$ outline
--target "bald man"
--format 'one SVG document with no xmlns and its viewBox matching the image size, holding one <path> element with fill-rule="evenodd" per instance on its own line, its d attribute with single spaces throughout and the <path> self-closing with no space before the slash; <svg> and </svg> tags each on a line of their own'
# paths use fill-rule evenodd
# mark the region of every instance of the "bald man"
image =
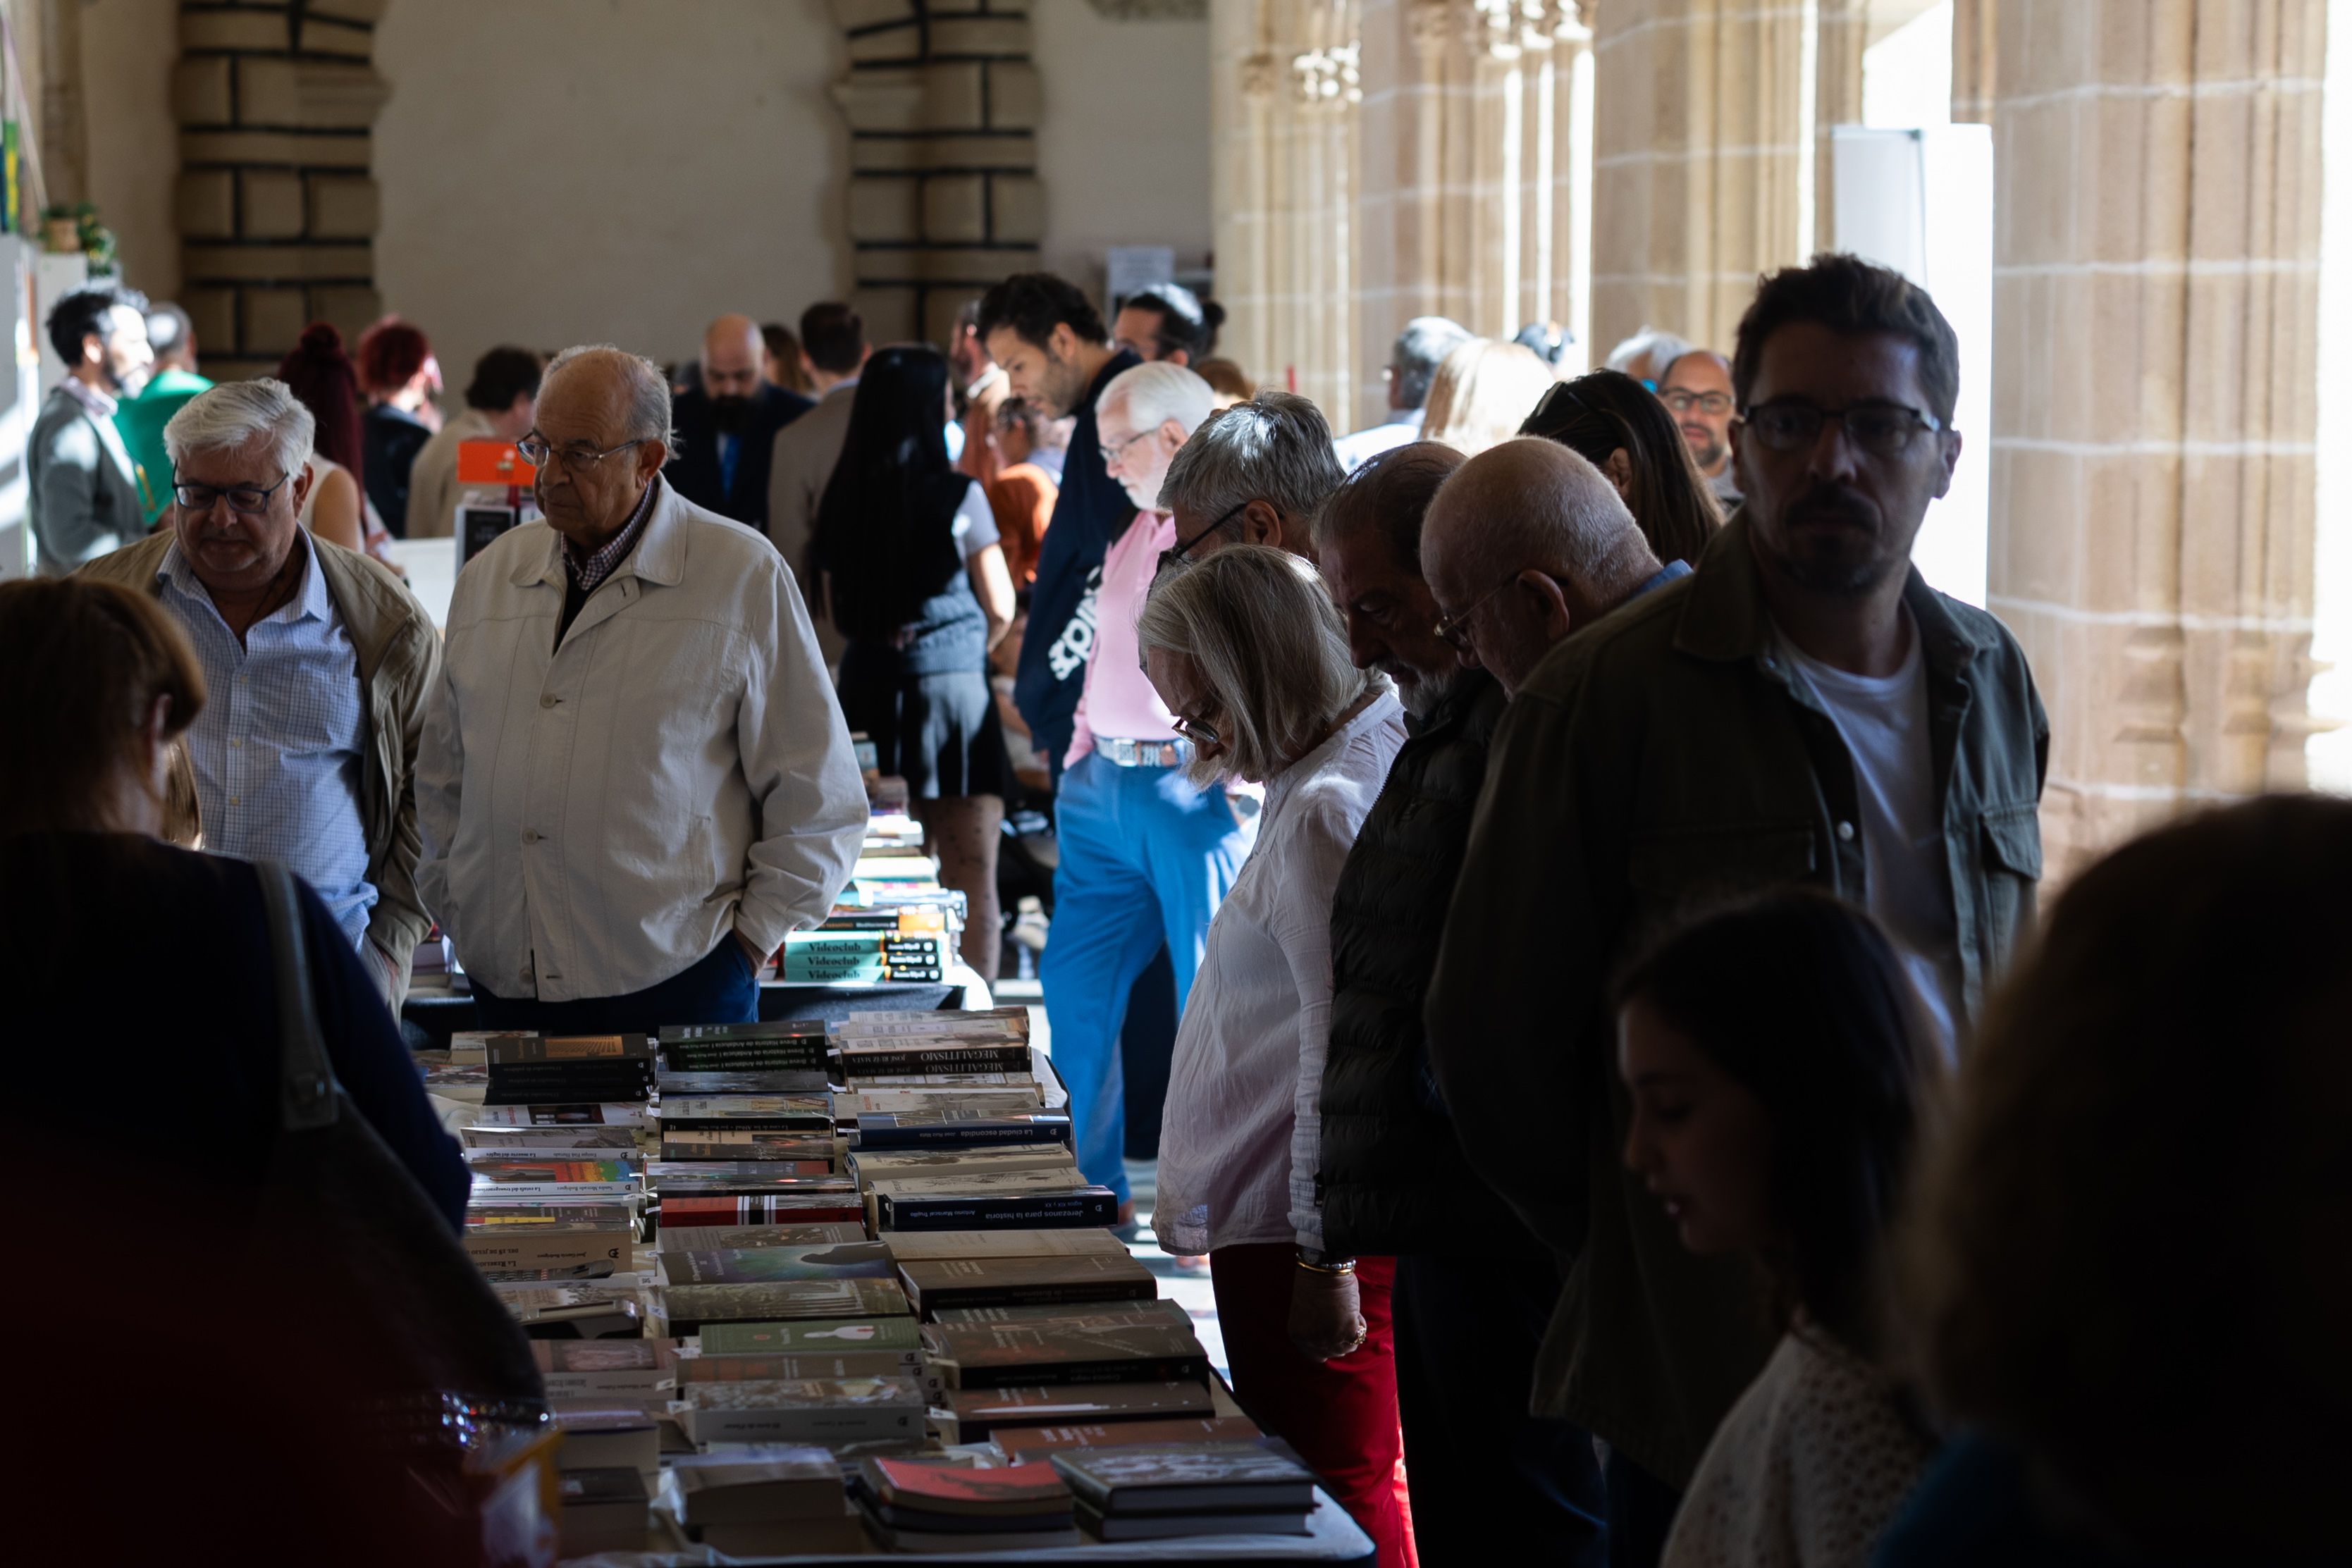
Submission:
<svg viewBox="0 0 2352 1568">
<path fill-rule="evenodd" d="M 677 443 L 667 477 L 688 501 L 766 533 L 771 468 L 775 434 L 813 406 L 813 400 L 767 382 L 762 373 L 764 343 L 759 324 L 750 316 L 730 314 L 714 320 L 706 331 L 699 361 L 700 385 L 676 397 L 675 406 Z"/>
<path fill-rule="evenodd" d="M 1440 488 L 1425 517 L 1422 545 L 1424 575 L 1440 613 L 1439 632 L 1465 664 L 1483 665 L 1508 693 L 1514 693 L 1556 644 L 1642 593 L 1690 571 L 1684 562 L 1662 567 L 1613 486 L 1593 465 L 1562 445 L 1534 438 L 1517 438 L 1472 457 Z"/>
<path fill-rule="evenodd" d="M 1673 414 L 1700 471 L 1727 512 L 1738 507 L 1742 498 L 1731 469 L 1728 432 L 1736 407 L 1729 362 L 1721 355 L 1708 350 L 1694 350 L 1672 361 L 1661 374 L 1655 394 Z"/>
<path fill-rule="evenodd" d="M 466 565 L 451 598 L 443 676 L 428 700 L 416 776 L 420 895 L 457 946 L 483 1029 L 573 1033 L 653 1032 L 665 1024 L 752 1022 L 757 1017 L 757 969 L 792 931 L 819 923 L 845 883 L 863 839 L 868 810 L 853 747 L 791 570 L 765 538 L 686 499 L 663 477 L 674 413 L 668 380 L 648 361 L 602 345 L 566 350 L 548 368 L 523 447 L 544 519 L 507 532 Z"/>
</svg>

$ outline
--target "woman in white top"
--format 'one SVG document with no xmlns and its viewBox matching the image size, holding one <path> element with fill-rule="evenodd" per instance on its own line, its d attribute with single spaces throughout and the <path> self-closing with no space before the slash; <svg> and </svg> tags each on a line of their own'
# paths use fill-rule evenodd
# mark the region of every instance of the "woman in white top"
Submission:
<svg viewBox="0 0 2352 1568">
<path fill-rule="evenodd" d="M 1817 892 L 1791 889 L 1704 919 L 1670 937 L 1633 968 L 1619 993 L 1619 1066 L 1633 1103 L 1624 1155 L 1695 1254 L 1745 1252 L 1757 1261 L 1785 1334 L 1769 1362 L 1717 1429 L 1685 1492 L 1663 1558 L 1664 1568 L 1862 1568 L 1937 1447 L 1916 1405 L 1880 1363 L 1886 1295 L 1882 1246 L 1941 1065 L 1893 943 L 1865 912 Z"/>
<path fill-rule="evenodd" d="M 1188 774 L 1201 786 L 1233 779 L 1265 785 L 1257 842 L 1212 921 L 1177 1035 L 1163 1115 L 1154 1228 L 1169 1253 L 1208 1256 L 1235 1389 L 1256 1420 L 1297 1448 L 1378 1545 L 1380 1568 L 1401 1568 L 1412 1559 L 1396 1462 L 1401 1455 L 1387 1300 L 1393 1260 L 1326 1258 L 1316 1194 L 1321 1091 L 1331 993 L 1328 927 L 1339 869 L 1404 737 L 1401 706 L 1382 677 L 1353 667 L 1339 615 L 1306 562 L 1277 549 L 1231 544 L 1162 573 L 1148 593 L 1136 627 L 1145 672 L 1193 753 Z"/>
</svg>

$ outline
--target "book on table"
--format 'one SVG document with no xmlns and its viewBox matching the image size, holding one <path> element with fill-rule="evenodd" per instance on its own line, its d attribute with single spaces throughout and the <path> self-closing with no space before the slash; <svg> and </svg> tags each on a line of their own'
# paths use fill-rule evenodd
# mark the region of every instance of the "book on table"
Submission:
<svg viewBox="0 0 2352 1568">
<path fill-rule="evenodd" d="M 656 1071 L 656 1090 L 665 1100 L 674 1097 L 747 1094 L 794 1096 L 823 1096 L 827 1093 L 830 1078 L 828 1068 L 803 1070 L 673 1071 L 666 1070 Z"/>
<path fill-rule="evenodd" d="M 665 1137 L 683 1130 L 705 1128 L 732 1128 L 792 1133 L 830 1138 L 835 1127 L 830 1098 L 823 1094 L 724 1093 L 666 1097 L 659 1107 L 659 1122 Z"/>
<path fill-rule="evenodd" d="M 1051 1169 L 1075 1178 L 1076 1168 L 1071 1146 L 1059 1143 L 1002 1145 L 976 1149 L 888 1151 L 850 1149 L 844 1157 L 846 1169 L 864 1187 L 883 1180 L 901 1181 Z"/>
<path fill-rule="evenodd" d="M 1069 1321 L 1030 1324 L 931 1324 L 924 1329 L 925 1346 L 946 1387 L 957 1390 L 1012 1386 L 1197 1380 L 1205 1385 L 1211 1374 L 1207 1357 L 1192 1329 L 1163 1322 L 1099 1322 Z"/>
<path fill-rule="evenodd" d="M 1011 1464 L 1038 1462 L 1053 1452 L 1066 1448 L 1126 1447 L 1144 1445 L 1252 1442 L 1264 1435 L 1255 1423 L 1244 1416 L 1214 1416 L 1159 1420 L 1141 1420 L 1115 1423 L 1003 1428 L 989 1439 Z"/>
<path fill-rule="evenodd" d="M 854 1201 L 857 1185 L 852 1177 L 826 1173 L 805 1175 L 781 1168 L 780 1162 L 746 1160 L 670 1162 L 654 1161 L 646 1167 L 646 1180 L 666 1201 L 673 1197 L 700 1196 L 838 1195 L 843 1201 Z"/>
<path fill-rule="evenodd" d="M 664 1026 L 659 1032 L 659 1071 L 665 1074 L 790 1071 L 824 1073 L 829 1065 L 829 1044 L 822 1020 L 798 1019 L 752 1024 Z"/>
<path fill-rule="evenodd" d="M 650 1124 L 649 1108 L 645 1103 L 630 1101 L 580 1102 L 480 1106 L 470 1114 L 471 1124 L 477 1127 L 583 1126 L 596 1125 L 644 1128 Z"/>
<path fill-rule="evenodd" d="M 905 1231 L 889 1233 L 880 1239 L 898 1263 L 962 1260 L 1130 1256 L 1125 1246 L 1112 1230 L 1088 1228 L 956 1231 Z"/>
<path fill-rule="evenodd" d="M 996 1145 L 1071 1143 L 1071 1121 L 1066 1113 L 1041 1111 L 1010 1113 L 948 1105 L 909 1111 L 861 1113 L 854 1128 L 844 1130 L 851 1149 L 861 1151 L 919 1149 L 975 1149 Z"/>
<path fill-rule="evenodd" d="M 863 1225 L 836 1222 L 821 1224 L 785 1224 L 751 1226 L 697 1227 L 661 1230 L 656 1237 L 656 1248 L 663 1251 L 730 1250 L 769 1247 L 811 1247 L 867 1240 Z"/>
<path fill-rule="evenodd" d="M 840 1147 L 834 1139 L 798 1133 L 756 1129 L 705 1127 L 665 1132 L 660 1156 L 662 1162 L 752 1162 L 784 1167 L 778 1174 L 814 1176 L 835 1174 Z"/>
<path fill-rule="evenodd" d="M 675 1336 L 694 1333 L 709 1323 L 782 1322 L 796 1319 L 840 1319 L 908 1316 L 911 1310 L 901 1288 L 894 1280 L 873 1278 L 787 1280 L 758 1283 L 695 1284 L 663 1287 L 651 1291 L 654 1316 L 665 1333 Z"/>
<path fill-rule="evenodd" d="M 632 1155 L 639 1149 L 635 1129 L 620 1125 L 561 1124 L 516 1127 L 482 1125 L 461 1128 L 460 1140 L 467 1149 L 503 1150 L 521 1153 L 563 1151 L 578 1152 L 586 1157 L 606 1157 L 606 1154 Z"/>
<path fill-rule="evenodd" d="M 864 1205 L 854 1193 L 828 1192 L 811 1193 L 765 1193 L 759 1195 L 680 1195 L 663 1197 L 659 1207 L 659 1222 L 666 1231 L 699 1227 L 743 1227 L 774 1224 L 858 1223 L 865 1218 Z"/>
<path fill-rule="evenodd" d="M 836 1445 L 922 1436 L 926 1421 L 926 1398 L 919 1383 L 912 1379 L 888 1377 L 793 1382 L 757 1380 L 694 1382 L 681 1385 L 671 1408 L 682 1433 L 698 1444 L 747 1442 Z"/>
<path fill-rule="evenodd" d="M 604 1552 L 641 1552 L 647 1544 L 649 1495 L 642 1473 L 631 1465 L 582 1469 L 567 1467 L 558 1474 L 560 1551 L 563 1557 L 585 1556 Z"/>
<path fill-rule="evenodd" d="M 530 1343 L 551 1401 L 577 1404 L 603 1401 L 659 1404 L 678 1380 L 678 1342 L 668 1339 L 609 1339 L 585 1340 L 534 1340 Z"/>
<path fill-rule="evenodd" d="M 847 1350 L 816 1353 L 755 1354 L 699 1354 L 678 1358 L 675 1381 L 678 1385 L 704 1382 L 799 1382 L 877 1377 L 909 1377 L 922 1385 L 928 1396 L 945 1387 L 939 1373 L 919 1350 Z"/>
<path fill-rule="evenodd" d="M 1045 1467 L 981 1469 L 926 1460 L 869 1457 L 860 1460 L 850 1490 L 885 1545 L 899 1551 L 1014 1551 L 1078 1544 L 1073 1497 L 1057 1475 L 1037 1474 Z"/>
<path fill-rule="evenodd" d="M 839 1464 L 833 1454 L 820 1446 L 734 1445 L 712 1452 L 673 1456 L 665 1471 L 664 1485 L 676 1498 L 675 1511 L 682 1522 L 696 1529 L 716 1524 L 741 1524 L 836 1518 L 845 1511 L 845 1493 Z"/>
<path fill-rule="evenodd" d="M 1086 1227 L 1107 1228 L 1116 1223 L 1118 1199 L 1109 1188 L 1098 1186 L 1057 1184 L 990 1192 L 875 1194 L 875 1221 L 878 1231 Z"/>
<path fill-rule="evenodd" d="M 919 1358 L 921 1342 L 919 1326 L 910 1316 L 712 1322 L 704 1328 L 698 1339 L 703 1355 L 817 1354 L 859 1350 L 889 1350 Z"/>
<path fill-rule="evenodd" d="M 1157 1298 L 1093 1302 L 1066 1302 L 1005 1306 L 941 1307 L 928 1314 L 930 1321 L 944 1323 L 1045 1323 L 1071 1322 L 1110 1324 L 1162 1322 L 1190 1327 L 1192 1321 L 1188 1312 L 1176 1301 Z"/>
<path fill-rule="evenodd" d="M 635 1337 L 643 1332 L 643 1312 L 638 1292 L 634 1287 L 609 1286 L 593 1283 L 511 1284 L 492 1281 L 491 1289 L 530 1337 L 598 1339 L 607 1337 Z"/>
<path fill-rule="evenodd" d="M 577 1403 L 552 1400 L 551 1407 L 554 1422 L 564 1435 L 559 1458 L 565 1468 L 627 1467 L 648 1475 L 659 1467 L 660 1417 L 639 1401 L 604 1396 Z"/>
<path fill-rule="evenodd" d="M 1082 1520 L 1092 1533 L 1106 1541 L 1161 1538 L 1200 1534 L 1309 1533 L 1307 1516 L 1316 1505 L 1314 1476 L 1292 1460 L 1258 1444 L 1183 1444 L 1133 1447 L 1066 1448 L 1050 1454 L 1048 1462 L 1073 1490 Z"/>
<path fill-rule="evenodd" d="M 1063 1426 L 1216 1415 L 1209 1388 L 1198 1381 L 1183 1380 L 1159 1383 L 1127 1383 L 947 1390 L 931 1412 L 931 1423 L 944 1442 L 953 1444 L 982 1440 L 1006 1427 Z"/>
<path fill-rule="evenodd" d="M 1157 1297 L 1157 1279 L 1142 1262 L 1123 1252 L 1000 1258 L 955 1258 L 904 1260 L 897 1265 L 898 1276 L 917 1315 L 930 1317 L 948 1308 L 1146 1302 Z"/>
<path fill-rule="evenodd" d="M 967 1089 L 953 1085 L 866 1087 L 842 1092 L 834 1099 L 836 1121 L 854 1121 L 868 1113 L 899 1113 L 929 1110 L 952 1110 L 982 1113 L 1025 1114 L 1043 1110 L 1043 1091 L 1034 1079 L 996 1088 Z"/>
<path fill-rule="evenodd" d="M 887 1248 L 880 1242 L 863 1241 L 811 1246 L 702 1250 L 669 1250 L 657 1252 L 661 1282 L 667 1286 L 753 1283 L 784 1280 L 896 1279 L 897 1267 Z"/>
</svg>

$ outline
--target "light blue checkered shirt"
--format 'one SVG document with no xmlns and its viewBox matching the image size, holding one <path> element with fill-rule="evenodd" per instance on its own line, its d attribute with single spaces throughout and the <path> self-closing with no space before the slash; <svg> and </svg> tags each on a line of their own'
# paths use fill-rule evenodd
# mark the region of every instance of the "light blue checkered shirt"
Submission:
<svg viewBox="0 0 2352 1568">
<path fill-rule="evenodd" d="M 368 852 L 358 802 L 366 720 L 355 651 L 330 595 L 306 533 L 295 536 L 307 561 L 302 585 L 291 601 L 249 628 L 243 647 L 224 622 L 175 539 L 159 569 L 165 601 L 189 632 L 206 683 L 207 699 L 185 739 L 194 767 L 205 850 L 239 858 L 279 861 L 310 883 L 357 948 L 379 894 L 367 879 Z"/>
</svg>

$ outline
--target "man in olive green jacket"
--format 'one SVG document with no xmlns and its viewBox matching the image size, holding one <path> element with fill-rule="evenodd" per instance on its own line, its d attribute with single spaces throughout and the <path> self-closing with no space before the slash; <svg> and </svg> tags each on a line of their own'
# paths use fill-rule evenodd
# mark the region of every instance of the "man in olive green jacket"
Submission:
<svg viewBox="0 0 2352 1568">
<path fill-rule="evenodd" d="M 1770 277 L 1739 329 L 1736 454 L 1746 502 L 1685 580 L 1650 594 L 1554 648 L 1518 688 L 1498 730 L 1426 1009 L 1427 1050 L 1471 1165 L 1562 1258 L 1567 1278 L 1536 1372 L 1534 1411 L 1582 1424 L 1609 1444 L 1612 1562 L 1654 1561 L 1675 1502 L 1718 1422 L 1763 1365 L 1773 1337 L 1742 1260 L 1689 1256 L 1666 1215 L 1621 1164 L 1629 1103 L 1617 1074 L 1607 987 L 1630 955 L 1706 905 L 1792 883 L 1822 886 L 1869 908 L 1913 954 L 1908 967 L 1948 1046 L 1965 1033 L 2032 917 L 2041 860 L 2036 809 L 2046 764 L 2047 724 L 2021 649 L 1994 619 L 1932 591 L 1908 564 L 1912 538 L 1956 463 L 1957 341 L 1924 290 L 1848 256 Z"/>
</svg>

